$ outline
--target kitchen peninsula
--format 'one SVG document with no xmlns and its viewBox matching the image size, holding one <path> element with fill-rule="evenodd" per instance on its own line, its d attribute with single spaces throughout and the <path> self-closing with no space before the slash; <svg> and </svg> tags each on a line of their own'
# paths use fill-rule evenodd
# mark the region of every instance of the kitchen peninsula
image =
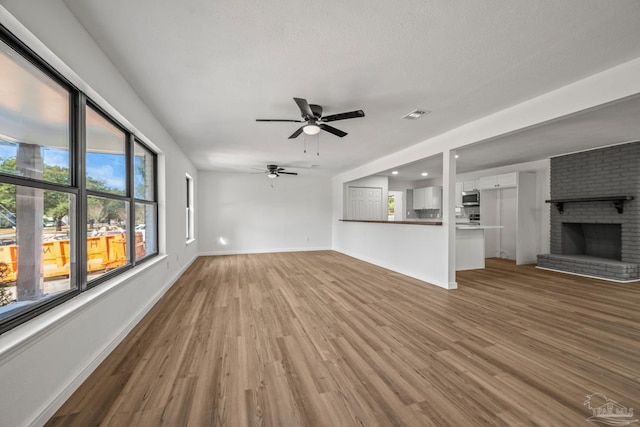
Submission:
<svg viewBox="0 0 640 427">
<path fill-rule="evenodd" d="M 485 230 L 490 229 L 501 229 L 505 227 L 501 226 L 488 226 L 468 224 L 456 224 L 456 270 L 485 269 Z"/>
<path fill-rule="evenodd" d="M 502 229 L 505 227 L 496 225 L 492 226 L 464 223 L 456 224 L 456 270 L 485 269 L 485 230 L 492 229 Z M 397 221 L 340 219 L 341 222 L 374 223 L 389 224 L 422 225 L 441 226 L 443 221 Z"/>
</svg>

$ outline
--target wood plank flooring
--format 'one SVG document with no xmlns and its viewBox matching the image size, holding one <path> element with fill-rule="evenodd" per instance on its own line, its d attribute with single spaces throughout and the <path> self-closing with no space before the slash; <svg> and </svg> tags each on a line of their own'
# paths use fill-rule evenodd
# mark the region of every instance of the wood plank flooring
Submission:
<svg viewBox="0 0 640 427">
<path fill-rule="evenodd" d="M 598 392 L 639 413 L 640 401 L 640 284 L 614 283 L 545 271 L 503 260 L 488 260 L 486 269 L 458 273 L 459 290 L 447 291 L 331 251 L 200 257 L 143 320 L 51 419 L 48 426 L 325 426 L 518 426 L 586 426 L 591 412 L 583 403 L 588 395 Z"/>
</svg>

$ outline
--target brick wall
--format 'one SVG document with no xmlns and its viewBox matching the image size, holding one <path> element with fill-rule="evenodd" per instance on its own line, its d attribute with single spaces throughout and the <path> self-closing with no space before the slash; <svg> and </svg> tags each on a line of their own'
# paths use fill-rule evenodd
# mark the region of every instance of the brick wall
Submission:
<svg viewBox="0 0 640 427">
<path fill-rule="evenodd" d="M 626 195 L 633 196 L 634 200 L 624 203 L 624 213 L 619 215 L 611 202 L 564 203 L 564 211 L 561 215 L 554 205 L 550 206 L 551 237 L 550 246 L 552 254 L 560 254 L 562 246 L 561 237 L 561 222 L 602 223 L 622 224 L 622 242 L 621 261 L 640 264 L 640 141 L 601 149 L 552 158 L 550 163 L 551 189 L 551 199 Z"/>
</svg>

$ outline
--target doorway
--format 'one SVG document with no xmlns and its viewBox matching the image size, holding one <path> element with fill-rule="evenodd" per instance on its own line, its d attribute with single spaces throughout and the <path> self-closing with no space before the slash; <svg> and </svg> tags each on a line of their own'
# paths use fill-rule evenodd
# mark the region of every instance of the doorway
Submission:
<svg viewBox="0 0 640 427">
<path fill-rule="evenodd" d="M 388 191 L 388 221 L 401 221 L 405 219 L 404 214 L 403 191 Z"/>
</svg>

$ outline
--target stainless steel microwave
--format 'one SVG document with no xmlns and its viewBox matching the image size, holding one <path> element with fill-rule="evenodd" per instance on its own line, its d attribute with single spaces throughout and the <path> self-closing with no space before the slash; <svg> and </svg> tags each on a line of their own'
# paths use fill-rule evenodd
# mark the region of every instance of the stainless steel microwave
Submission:
<svg viewBox="0 0 640 427">
<path fill-rule="evenodd" d="M 480 204 L 480 192 L 476 190 L 472 190 L 474 191 L 470 191 L 462 192 L 462 205 L 466 207 L 467 206 L 479 206 Z"/>
</svg>

